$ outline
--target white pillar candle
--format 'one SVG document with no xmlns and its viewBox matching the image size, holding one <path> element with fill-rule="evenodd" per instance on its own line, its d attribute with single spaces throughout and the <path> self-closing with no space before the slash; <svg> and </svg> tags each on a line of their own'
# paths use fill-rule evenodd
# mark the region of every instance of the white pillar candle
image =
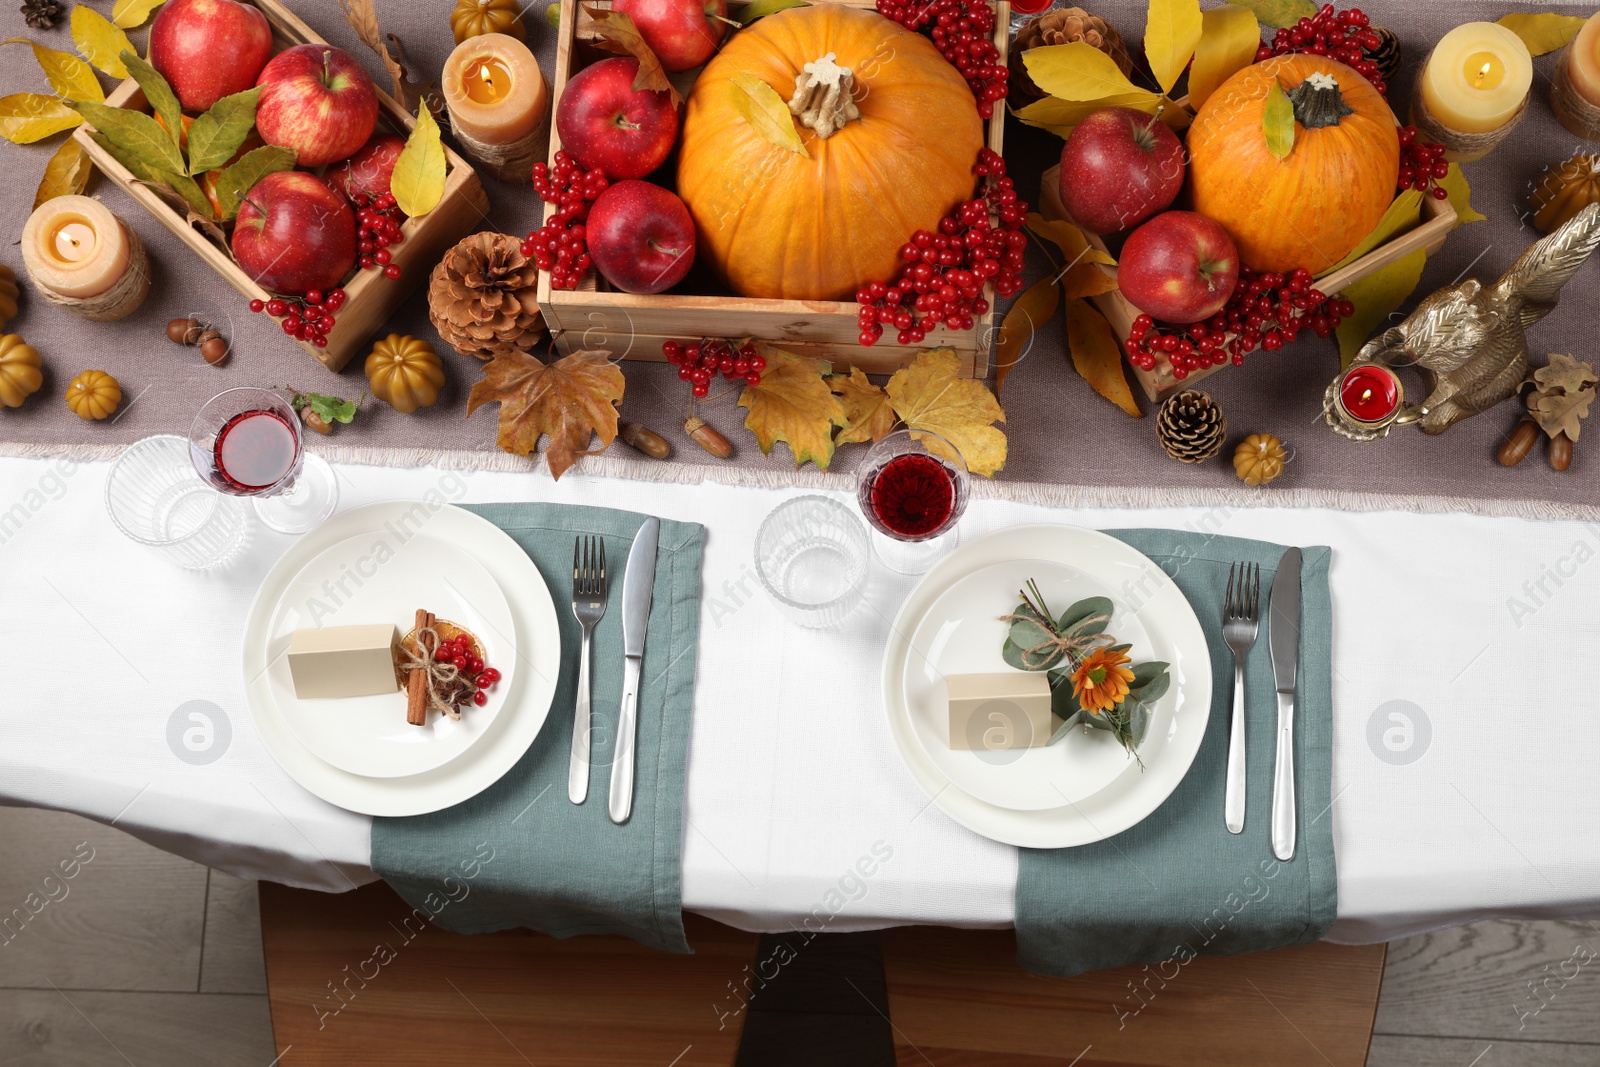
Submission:
<svg viewBox="0 0 1600 1067">
<path fill-rule="evenodd" d="M 61 296 L 80 300 L 105 294 L 124 277 L 133 261 L 132 248 L 123 223 L 99 201 L 78 194 L 49 199 L 32 213 L 25 226 L 20 244 L 24 261 L 35 282 Z"/>
</svg>

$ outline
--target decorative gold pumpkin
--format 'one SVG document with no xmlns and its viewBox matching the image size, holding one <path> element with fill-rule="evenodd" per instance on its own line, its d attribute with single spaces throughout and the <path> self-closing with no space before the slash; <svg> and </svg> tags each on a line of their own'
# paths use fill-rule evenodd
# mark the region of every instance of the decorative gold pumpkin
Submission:
<svg viewBox="0 0 1600 1067">
<path fill-rule="evenodd" d="M 7 323 L 17 315 L 20 292 L 15 280 L 15 273 L 10 267 L 0 264 L 0 330 L 3 330 Z"/>
<path fill-rule="evenodd" d="M 471 37 L 494 33 L 509 35 L 519 40 L 525 40 L 526 31 L 521 18 L 521 6 L 514 0 L 459 0 L 449 19 L 456 43 L 460 44 Z"/>
<path fill-rule="evenodd" d="M 1541 232 L 1550 233 L 1572 218 L 1588 204 L 1600 202 L 1600 154 L 1579 153 L 1558 166 L 1549 167 L 1536 185 L 1530 197 L 1530 206 L 1534 213 L 1533 223 Z"/>
<path fill-rule="evenodd" d="M 1269 434 L 1251 434 L 1237 446 L 1233 456 L 1233 465 L 1237 476 L 1248 485 L 1257 486 L 1271 482 L 1283 472 L 1287 457 L 1286 450 L 1279 439 Z"/>
<path fill-rule="evenodd" d="M 408 335 L 391 334 L 377 342 L 365 361 L 364 368 L 373 395 L 403 413 L 411 413 L 436 403 L 446 376 L 438 356 L 427 342 Z"/>
<path fill-rule="evenodd" d="M 67 387 L 66 402 L 71 412 L 86 420 L 101 420 L 110 416 L 120 404 L 122 393 L 117 380 L 106 372 L 99 370 L 86 370 L 73 379 Z"/>
<path fill-rule="evenodd" d="M 683 125 L 677 185 L 698 229 L 697 252 L 737 293 L 751 297 L 824 300 L 847 298 L 869 281 L 892 279 L 900 263 L 899 250 L 916 230 L 936 229 L 942 217 L 975 192 L 974 166 L 984 133 L 972 93 L 959 73 L 926 39 L 869 10 L 821 2 L 768 15 L 731 37 L 694 82 Z M 747 116 L 747 107 L 761 107 L 734 78 L 741 74 L 761 80 L 788 105 L 805 156 L 767 140 Z"/>
<path fill-rule="evenodd" d="M 19 407 L 31 395 L 42 387 L 41 359 L 39 353 L 15 333 L 0 337 L 0 403 L 11 408 Z"/>
</svg>

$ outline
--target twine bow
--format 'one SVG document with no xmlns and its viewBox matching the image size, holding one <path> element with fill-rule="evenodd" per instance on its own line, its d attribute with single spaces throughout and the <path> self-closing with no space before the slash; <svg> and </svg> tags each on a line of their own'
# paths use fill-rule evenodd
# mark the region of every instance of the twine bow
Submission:
<svg viewBox="0 0 1600 1067">
<path fill-rule="evenodd" d="M 414 631 L 416 648 L 424 651 L 418 652 L 403 643 L 400 648 L 406 659 L 400 668 L 406 672 L 426 670 L 428 706 L 456 720 L 462 718 L 459 703 L 470 697 L 471 687 L 466 684 L 466 673 L 448 661 L 435 659 L 423 641 L 424 635 L 431 636 L 433 650 L 439 647 L 442 639 L 435 628 L 423 627 Z"/>
<path fill-rule="evenodd" d="M 1109 623 L 1111 616 L 1107 614 L 1092 615 L 1077 621 L 1065 631 L 1058 631 L 1036 585 L 1030 580 L 1027 588 L 1019 591 L 1019 595 L 1028 610 L 1028 614 L 1012 614 L 1000 617 L 1000 621 L 1014 622 L 1025 621 L 1037 626 L 1049 636 L 1044 640 L 1022 651 L 1020 658 L 1024 668 L 1028 670 L 1040 670 L 1059 655 L 1065 656 L 1074 669 L 1080 664 L 1083 654 L 1111 642 L 1110 636 L 1102 632 L 1082 633 L 1085 627 Z"/>
</svg>

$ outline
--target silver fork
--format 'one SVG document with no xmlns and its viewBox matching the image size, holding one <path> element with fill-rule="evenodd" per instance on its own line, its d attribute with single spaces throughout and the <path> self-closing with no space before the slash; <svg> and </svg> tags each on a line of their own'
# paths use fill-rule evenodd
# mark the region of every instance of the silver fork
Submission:
<svg viewBox="0 0 1600 1067">
<path fill-rule="evenodd" d="M 1241 563 L 1231 564 L 1224 609 L 1223 638 L 1233 652 L 1235 663 L 1232 717 L 1226 776 L 1225 807 L 1225 822 L 1228 830 L 1236 835 L 1244 829 L 1246 802 L 1246 758 L 1244 660 L 1257 639 L 1259 619 L 1259 564 Z"/>
<path fill-rule="evenodd" d="M 569 798 L 573 804 L 580 804 L 586 799 L 590 774 L 590 713 L 591 709 L 590 676 L 591 640 L 594 628 L 605 614 L 607 601 L 607 577 L 604 541 L 592 535 L 575 538 L 572 605 L 573 613 L 583 629 L 575 706 L 575 715 L 569 771 Z"/>
</svg>

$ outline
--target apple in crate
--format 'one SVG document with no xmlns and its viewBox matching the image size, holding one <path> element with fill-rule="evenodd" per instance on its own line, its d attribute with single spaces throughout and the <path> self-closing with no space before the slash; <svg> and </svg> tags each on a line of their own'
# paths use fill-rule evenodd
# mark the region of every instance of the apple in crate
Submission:
<svg viewBox="0 0 1600 1067">
<path fill-rule="evenodd" d="M 369 201 L 390 193 L 394 166 L 406 143 L 404 139 L 394 134 L 377 133 L 355 154 L 325 171 L 324 175 L 334 187 L 353 201 L 356 195 L 364 195 Z"/>
<path fill-rule="evenodd" d="M 643 177 L 658 168 L 668 157 L 677 138 L 679 122 L 677 110 L 669 93 L 632 88 L 639 66 L 637 59 L 618 57 L 602 60 L 583 69 L 568 81 L 557 108 L 556 127 L 563 147 L 586 169 L 600 168 L 611 181 Z"/>
<path fill-rule="evenodd" d="M 377 125 L 378 103 L 375 87 L 361 63 L 346 50 L 324 44 L 300 44 L 277 54 L 262 70 L 256 83 L 263 88 L 257 108 L 256 126 L 268 144 L 293 149 L 298 153 L 297 165 L 310 168 L 346 159 L 367 143 Z"/>
<path fill-rule="evenodd" d="M 702 65 L 709 60 L 726 32 L 727 8 L 726 0 L 614 0 L 613 10 L 628 14 L 667 72 L 682 72 Z"/>
<path fill-rule="evenodd" d="M 1168 211 L 1143 224 L 1126 239 L 1117 268 L 1119 289 L 1130 303 L 1156 320 L 1187 325 L 1210 317 L 1224 308 L 1238 282 L 1239 258 L 1234 242 L 1219 223 L 1203 215 L 1185 211 Z"/>
<path fill-rule="evenodd" d="M 257 7 L 232 0 L 169 0 L 157 13 L 149 33 L 148 60 L 171 86 L 185 111 L 204 112 L 223 97 L 250 89 L 272 56 L 272 30 L 266 18 Z"/>
<path fill-rule="evenodd" d="M 1151 115 L 1129 108 L 1115 107 L 1094 111 L 1075 127 L 1061 150 L 1060 192 L 1063 205 L 1079 225 L 1102 236 L 1128 230 L 1171 206 L 1183 185 L 1185 169 L 1184 148 L 1170 129 Z"/>
<path fill-rule="evenodd" d="M 593 203 L 586 224 L 587 249 L 595 267 L 610 282 L 627 293 L 646 295 L 660 293 L 681 281 L 693 264 L 695 253 L 695 228 L 690 214 L 679 196 L 659 186 L 641 180 L 624 180 L 609 186 Z"/>
<path fill-rule="evenodd" d="M 356 262 L 357 248 L 355 216 L 345 198 L 319 177 L 302 171 L 281 171 L 262 178 L 247 192 L 236 219 L 231 245 L 236 260 L 248 276 L 271 292 L 298 295 L 312 289 L 330 290 L 339 286 Z"/>
</svg>

